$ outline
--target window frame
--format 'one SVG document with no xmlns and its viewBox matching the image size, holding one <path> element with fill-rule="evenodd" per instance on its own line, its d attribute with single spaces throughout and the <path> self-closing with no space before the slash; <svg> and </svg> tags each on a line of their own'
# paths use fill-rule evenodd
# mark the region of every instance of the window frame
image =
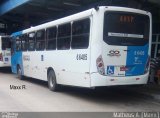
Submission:
<svg viewBox="0 0 160 118">
<path fill-rule="evenodd" d="M 17 35 L 19 36 L 15 36 L 16 44 L 15 42 L 16 46 L 16 52 L 18 52 L 22 51 L 22 41 L 21 36 L 23 35 Z M 19 45 L 20 43 L 20 48 L 18 50 L 17 47 L 17 40 L 20 41 Z M 19 39 L 16 38 L 19 37 Z"/>
<path fill-rule="evenodd" d="M 11 47 L 11 42 L 9 37 L 1 37 L 1 43 L 2 41 L 1 48 L 2 50 L 6 50 L 7 48 L 10 49 Z M 6 44 L 7 44 L 7 45 L 6 46 Z M 4 45 L 5 45 L 5 46 L 4 47 Z"/>
<path fill-rule="evenodd" d="M 57 39 L 58 31 L 58 27 L 57 26 L 53 26 L 46 29 L 46 50 L 57 50 Z M 54 27 L 56 31 L 54 32 L 56 32 L 56 36 L 51 39 L 49 39 L 48 31 L 52 29 L 54 29 Z M 54 41 L 55 39 L 55 48 L 50 49 L 48 48 L 49 46 L 48 45 L 49 41 Z"/>
<path fill-rule="evenodd" d="M 57 35 L 57 50 L 70 50 L 71 48 L 72 34 L 72 23 L 70 22 L 69 22 L 62 24 L 58 25 L 58 28 L 57 32 L 58 30 Z M 61 26 L 68 25 L 66 24 L 70 24 L 70 35 L 68 36 L 60 36 L 59 38 L 59 27 Z M 63 47 L 59 48 L 59 42 L 58 44 L 59 40 L 63 40 L 62 39 L 64 40 L 68 38 L 70 38 L 69 41 L 70 39 L 69 44 L 68 48 L 66 45 L 60 45 Z M 62 27 L 62 29 L 63 29 L 63 28 Z"/>
<path fill-rule="evenodd" d="M 35 33 L 35 50 L 38 51 L 42 51 L 46 49 L 46 29 L 39 29 L 41 30 L 37 30 Z M 37 33 L 41 31 L 44 31 L 43 34 L 44 32 L 43 37 L 45 39 L 41 40 L 37 40 Z M 37 47 L 37 43 L 39 42 L 43 44 L 42 42 L 44 42 L 44 48 L 42 49 L 43 48 L 39 49 Z"/>
<path fill-rule="evenodd" d="M 27 51 L 28 49 L 28 42 L 29 44 L 28 39 L 28 34 L 26 33 L 22 35 L 21 43 L 22 49 L 23 50 L 21 51 Z M 26 48 L 25 50 L 24 49 L 22 45 L 23 44 L 22 41 L 25 40 L 25 44 Z M 26 41 L 27 41 L 27 42 L 26 43 Z"/>
<path fill-rule="evenodd" d="M 71 45 L 71 49 L 75 50 L 78 49 L 88 49 L 90 44 L 90 40 L 91 28 L 91 18 L 89 17 L 84 18 L 79 20 L 76 20 L 72 22 L 72 36 Z M 88 27 L 89 31 L 88 33 L 79 34 L 73 35 L 73 26 L 74 22 L 78 22 L 83 21 L 85 20 L 89 20 L 89 29 Z M 85 35 L 88 34 L 88 46 L 84 48 L 73 48 L 73 44 L 72 46 L 73 42 L 72 44 L 73 40 L 73 36 L 81 36 Z"/>
<path fill-rule="evenodd" d="M 106 11 L 104 12 L 103 25 L 103 40 L 106 44 L 110 45 L 123 46 L 143 46 L 147 44 L 148 43 L 149 43 L 150 27 L 150 19 L 148 15 L 144 14 L 131 12 L 125 11 Z M 126 14 L 138 16 L 143 17 L 147 17 L 148 19 L 148 28 L 147 41 L 137 40 L 140 42 L 136 43 L 138 42 L 134 40 L 136 38 L 132 38 L 128 37 L 129 38 L 124 37 L 124 38 L 118 37 L 117 39 L 119 38 L 119 40 L 113 39 L 111 40 L 110 41 L 108 37 L 107 39 L 105 35 L 106 25 L 104 24 L 109 23 L 107 22 L 112 20 L 108 20 L 105 22 L 106 19 L 108 14 Z M 128 42 L 128 38 L 130 41 L 131 42 Z"/>
<path fill-rule="evenodd" d="M 35 38 L 36 32 L 34 30 L 33 32 L 29 32 L 28 35 L 28 51 L 35 51 L 36 47 L 35 49 Z M 30 39 L 29 35 L 31 34 L 34 33 L 33 41 L 34 45 L 33 44 L 34 48 L 32 49 L 30 49 Z"/>
</svg>

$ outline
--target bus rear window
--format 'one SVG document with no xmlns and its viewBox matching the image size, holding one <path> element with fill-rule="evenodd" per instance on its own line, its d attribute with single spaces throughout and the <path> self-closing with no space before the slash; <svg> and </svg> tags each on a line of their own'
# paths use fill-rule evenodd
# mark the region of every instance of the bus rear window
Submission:
<svg viewBox="0 0 160 118">
<path fill-rule="evenodd" d="M 11 47 L 11 43 L 9 38 L 7 37 L 2 37 L 2 50 L 6 50 L 7 48 L 10 49 Z"/>
<path fill-rule="evenodd" d="M 104 30 L 103 34 L 104 40 L 107 44 L 112 45 L 129 46 L 140 45 L 144 45 L 148 43 L 149 41 L 149 23 L 150 25 L 149 17 L 146 15 L 139 14 L 126 12 L 106 12 L 104 18 Z"/>
</svg>

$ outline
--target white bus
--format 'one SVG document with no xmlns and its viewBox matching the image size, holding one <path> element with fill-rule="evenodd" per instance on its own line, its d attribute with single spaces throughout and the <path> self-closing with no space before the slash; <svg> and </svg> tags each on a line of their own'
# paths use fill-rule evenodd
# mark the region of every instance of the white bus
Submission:
<svg viewBox="0 0 160 118">
<path fill-rule="evenodd" d="M 149 65 L 151 45 L 152 20 L 149 12 L 141 10 L 130 8 L 107 6 L 100 6 L 102 7 L 93 8 L 70 16 L 53 21 L 21 31 L 12 34 L 12 45 L 14 52 L 12 56 L 12 72 L 18 74 L 21 79 L 25 76 L 47 81 L 50 89 L 54 91 L 58 89 L 58 85 L 66 85 L 84 87 L 92 88 L 100 86 L 125 85 L 135 85 L 146 84 L 148 79 L 149 73 Z"/>
<path fill-rule="evenodd" d="M 0 67 L 11 67 L 11 44 L 9 36 L 0 36 Z"/>
</svg>

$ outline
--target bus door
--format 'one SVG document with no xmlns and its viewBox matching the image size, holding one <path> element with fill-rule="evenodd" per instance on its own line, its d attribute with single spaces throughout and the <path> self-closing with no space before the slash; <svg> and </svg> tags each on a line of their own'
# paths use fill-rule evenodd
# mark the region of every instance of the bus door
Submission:
<svg viewBox="0 0 160 118">
<path fill-rule="evenodd" d="M 99 58 L 102 58 L 104 63 L 104 74 L 110 76 L 133 76 L 142 75 L 148 72 L 149 60 L 149 35 L 150 23 L 149 16 L 145 15 L 128 12 L 116 12 L 106 11 L 104 15 L 104 23 L 103 42 L 102 51 L 103 49 L 102 56 Z"/>
<path fill-rule="evenodd" d="M 21 40 L 19 36 L 16 36 L 15 38 L 14 36 L 11 42 L 11 51 L 12 55 L 11 53 L 11 59 L 12 71 L 13 73 L 17 73 L 17 70 L 18 66 L 22 69 L 22 73 L 23 75 L 22 57 L 21 44 Z"/>
</svg>

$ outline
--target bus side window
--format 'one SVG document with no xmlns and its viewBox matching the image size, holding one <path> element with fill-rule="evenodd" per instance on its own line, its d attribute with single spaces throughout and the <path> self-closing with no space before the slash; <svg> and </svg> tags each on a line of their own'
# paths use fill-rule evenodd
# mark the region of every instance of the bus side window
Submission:
<svg viewBox="0 0 160 118">
<path fill-rule="evenodd" d="M 57 27 L 52 27 L 48 29 L 47 30 L 47 50 L 55 50 L 56 48 L 56 41 L 57 31 Z"/>
<path fill-rule="evenodd" d="M 45 30 L 40 30 L 36 32 L 36 50 L 44 50 L 45 48 Z"/>
<path fill-rule="evenodd" d="M 25 35 L 22 35 L 22 49 L 23 51 L 27 51 L 28 45 L 28 41 L 27 34 L 23 34 Z"/>
<path fill-rule="evenodd" d="M 71 23 L 67 23 L 69 24 L 66 24 L 58 26 L 58 33 L 57 42 L 57 46 L 58 50 L 65 50 L 70 49 L 71 34 Z"/>
<path fill-rule="evenodd" d="M 16 36 L 16 51 L 21 51 L 21 36 Z"/>
<path fill-rule="evenodd" d="M 29 33 L 28 36 L 28 50 L 30 51 L 34 51 L 35 49 L 35 32 L 31 32 L 33 33 Z"/>
<path fill-rule="evenodd" d="M 11 47 L 11 43 L 9 38 L 7 37 L 2 37 L 2 50 L 10 49 Z"/>
<path fill-rule="evenodd" d="M 90 26 L 90 19 L 88 18 L 89 19 L 85 19 L 73 22 L 72 27 L 72 41 L 71 45 L 72 49 L 84 49 L 88 48 L 89 44 L 89 40 Z"/>
<path fill-rule="evenodd" d="M 11 54 L 12 56 L 15 52 L 15 48 L 16 44 L 14 37 L 11 37 Z"/>
</svg>

